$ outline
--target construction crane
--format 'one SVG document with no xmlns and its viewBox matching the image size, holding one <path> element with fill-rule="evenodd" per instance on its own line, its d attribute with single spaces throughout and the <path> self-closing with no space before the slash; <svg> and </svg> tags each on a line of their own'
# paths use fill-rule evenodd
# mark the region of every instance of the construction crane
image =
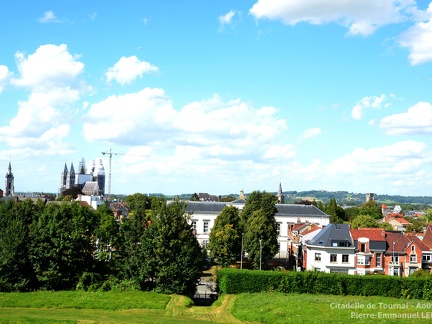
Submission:
<svg viewBox="0 0 432 324">
<path fill-rule="evenodd" d="M 101 152 L 101 154 L 105 155 L 109 155 L 109 165 L 108 182 L 108 201 L 112 200 L 111 199 L 111 174 L 112 156 L 114 155 L 118 155 L 123 154 L 125 153 L 113 153 L 111 147 L 109 151 L 110 152 Z"/>
<path fill-rule="evenodd" d="M 115 155 L 124 155 L 127 153 L 116 153 L 112 152 L 112 149 L 110 148 L 109 152 L 101 152 L 101 154 L 110 156 L 109 157 L 109 163 L 108 182 L 108 201 L 110 201 L 111 197 L 111 174 L 112 156 Z M 148 157 L 148 155 L 144 155 L 129 154 L 127 154 L 131 156 Z"/>
</svg>

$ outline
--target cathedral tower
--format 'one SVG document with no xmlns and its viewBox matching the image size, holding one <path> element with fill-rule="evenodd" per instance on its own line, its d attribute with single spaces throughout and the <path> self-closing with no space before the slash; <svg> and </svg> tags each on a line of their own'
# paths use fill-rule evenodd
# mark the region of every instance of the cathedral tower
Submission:
<svg viewBox="0 0 432 324">
<path fill-rule="evenodd" d="M 14 196 L 14 178 L 13 174 L 11 170 L 11 164 L 9 161 L 8 171 L 5 177 L 5 190 L 4 195 L 7 196 Z"/>
</svg>

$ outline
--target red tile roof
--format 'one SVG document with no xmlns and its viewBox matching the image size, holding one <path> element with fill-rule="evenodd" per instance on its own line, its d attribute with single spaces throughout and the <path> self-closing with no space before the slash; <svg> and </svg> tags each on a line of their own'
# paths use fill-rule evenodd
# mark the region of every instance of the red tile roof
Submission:
<svg viewBox="0 0 432 324">
<path fill-rule="evenodd" d="M 432 248 L 432 224 L 428 224 L 424 235 L 423 237 L 423 241 L 422 242 L 430 248 Z"/>
<path fill-rule="evenodd" d="M 385 241 L 385 230 L 381 228 L 360 228 L 358 229 L 351 229 L 351 234 L 353 238 L 353 240 L 358 240 L 358 238 L 362 237 L 369 238 L 370 241 Z"/>
</svg>

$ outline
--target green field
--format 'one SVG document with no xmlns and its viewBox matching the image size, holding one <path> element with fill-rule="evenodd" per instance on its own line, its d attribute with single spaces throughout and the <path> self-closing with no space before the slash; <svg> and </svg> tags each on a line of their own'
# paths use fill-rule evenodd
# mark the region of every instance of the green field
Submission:
<svg viewBox="0 0 432 324">
<path fill-rule="evenodd" d="M 96 292 L 67 291 L 63 292 L 5 293 L 0 293 L 0 323 L 194 323 L 344 323 L 348 322 L 367 323 L 390 323 L 394 322 L 405 323 L 432 322 L 432 303 L 426 301 L 398 299 L 379 297 L 345 296 L 269 293 L 230 295 L 223 296 L 210 307 L 202 307 L 194 306 L 189 298 L 182 296 L 140 292 Z"/>
</svg>

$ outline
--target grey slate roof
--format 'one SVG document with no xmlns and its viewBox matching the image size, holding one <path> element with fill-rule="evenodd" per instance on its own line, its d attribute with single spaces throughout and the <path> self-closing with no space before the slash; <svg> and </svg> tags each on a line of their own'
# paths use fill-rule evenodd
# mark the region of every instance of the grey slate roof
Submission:
<svg viewBox="0 0 432 324">
<path fill-rule="evenodd" d="M 226 202 L 205 202 L 191 201 L 187 201 L 186 213 L 193 213 L 214 214 L 219 214 L 221 213 L 223 209 L 227 204 Z"/>
<path fill-rule="evenodd" d="M 349 242 L 349 247 L 353 247 L 352 243 L 353 243 L 352 237 L 350 232 L 350 228 L 348 224 L 329 224 L 306 244 L 319 246 L 332 247 L 332 242 Z"/>
<path fill-rule="evenodd" d="M 329 217 L 329 216 L 313 205 L 288 204 L 276 204 L 276 207 L 278 211 L 276 214 L 278 216 L 297 216 L 318 217 Z"/>
<path fill-rule="evenodd" d="M 329 218 L 329 216 L 316 207 L 312 205 L 286 204 L 276 204 L 277 211 L 276 216 L 281 217 L 285 216 L 296 217 L 318 217 Z M 224 207 L 228 205 L 244 205 L 246 201 L 242 199 L 231 202 L 213 202 L 191 201 L 187 201 L 186 213 L 216 214 L 221 213 Z"/>
</svg>

